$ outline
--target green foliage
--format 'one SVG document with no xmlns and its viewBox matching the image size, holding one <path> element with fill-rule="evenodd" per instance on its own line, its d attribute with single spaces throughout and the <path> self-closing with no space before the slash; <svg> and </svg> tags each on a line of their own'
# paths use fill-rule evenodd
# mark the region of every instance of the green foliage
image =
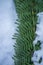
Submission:
<svg viewBox="0 0 43 65">
<path fill-rule="evenodd" d="M 34 40 L 36 35 L 35 34 L 37 21 L 37 16 L 36 15 L 37 13 L 42 11 L 43 9 L 43 5 L 42 7 L 43 1 L 43 0 L 14 0 L 15 5 L 17 14 L 18 15 L 18 19 L 16 24 L 19 25 L 17 27 L 17 31 L 16 29 L 17 33 L 15 33 L 13 39 L 15 40 L 16 38 L 16 44 L 14 46 L 15 53 L 13 58 L 14 60 L 15 65 L 34 65 L 32 61 L 31 62 L 31 57 L 32 57 L 34 52 L 33 41 Z M 38 46 L 39 46 L 39 45 L 38 44 Z"/>
<path fill-rule="evenodd" d="M 39 41 L 37 41 L 37 44 L 35 46 L 35 50 L 37 50 L 41 49 L 40 44 L 41 46 L 41 42 Z"/>
</svg>

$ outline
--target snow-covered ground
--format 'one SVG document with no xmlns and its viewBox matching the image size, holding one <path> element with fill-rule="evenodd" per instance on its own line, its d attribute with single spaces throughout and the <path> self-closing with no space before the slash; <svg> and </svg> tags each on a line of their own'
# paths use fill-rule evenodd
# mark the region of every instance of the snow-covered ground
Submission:
<svg viewBox="0 0 43 65">
<path fill-rule="evenodd" d="M 13 4 L 13 0 L 0 0 L 0 65 L 13 65 L 13 59 L 12 61 L 13 51 L 13 43 L 12 36 L 15 31 L 16 25 L 15 27 L 14 22 L 16 21 L 17 15 L 16 17 L 16 12 Z"/>
<path fill-rule="evenodd" d="M 37 24 L 37 28 L 35 34 L 36 32 L 37 36 L 33 42 L 34 46 L 36 44 L 39 39 L 41 43 L 41 49 L 34 52 L 32 59 L 34 63 L 34 65 L 43 65 L 43 12 L 41 12 L 37 14 L 38 18 L 38 21 L 36 21 L 40 24 Z M 42 59 L 41 63 L 38 63 L 38 62 L 40 59 L 41 57 Z"/>
</svg>

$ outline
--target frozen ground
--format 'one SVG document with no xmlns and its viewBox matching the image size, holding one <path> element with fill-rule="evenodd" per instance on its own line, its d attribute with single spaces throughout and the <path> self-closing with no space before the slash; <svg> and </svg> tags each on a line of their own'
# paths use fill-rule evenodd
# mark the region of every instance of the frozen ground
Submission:
<svg viewBox="0 0 43 65">
<path fill-rule="evenodd" d="M 32 59 L 34 63 L 34 65 L 43 65 L 43 12 L 37 14 L 38 18 L 38 21 L 36 21 L 40 23 L 38 25 L 37 23 L 37 28 L 35 33 L 38 35 L 34 41 L 33 45 L 34 43 L 34 46 L 39 39 L 41 42 L 41 49 L 34 52 Z M 40 59 L 41 57 L 42 59 L 41 63 L 38 63 L 38 62 Z"/>
<path fill-rule="evenodd" d="M 16 21 L 16 17 L 18 17 L 16 15 L 15 9 L 13 4 L 13 0 L 0 0 L 0 65 L 13 65 L 12 55 L 13 56 L 13 40 L 12 40 L 12 36 L 15 31 L 16 26 L 14 24 L 15 21 Z M 15 27 L 14 26 L 15 26 Z"/>
</svg>

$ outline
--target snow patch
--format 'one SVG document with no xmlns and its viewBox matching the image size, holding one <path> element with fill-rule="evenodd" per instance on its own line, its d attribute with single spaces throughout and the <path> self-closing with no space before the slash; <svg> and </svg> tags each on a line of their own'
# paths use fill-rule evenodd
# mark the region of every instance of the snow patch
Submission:
<svg viewBox="0 0 43 65">
<path fill-rule="evenodd" d="M 33 42 L 34 47 L 36 43 L 37 45 L 37 41 L 40 40 L 41 44 L 41 49 L 34 52 L 32 59 L 32 60 L 34 63 L 34 65 L 43 65 L 43 12 L 37 14 L 38 18 L 38 21 L 36 21 L 40 24 L 37 24 L 37 28 L 35 33 L 37 34 L 37 35 L 34 41 Z M 40 60 L 41 57 L 42 59 L 41 63 L 37 62 Z"/>
</svg>

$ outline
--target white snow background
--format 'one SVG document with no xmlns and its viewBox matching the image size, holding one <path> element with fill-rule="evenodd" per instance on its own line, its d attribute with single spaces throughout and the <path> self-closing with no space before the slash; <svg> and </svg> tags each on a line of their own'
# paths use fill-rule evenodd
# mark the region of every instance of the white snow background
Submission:
<svg viewBox="0 0 43 65">
<path fill-rule="evenodd" d="M 43 65 L 43 12 L 41 12 L 37 14 L 38 18 L 37 22 L 40 24 L 37 24 L 37 28 L 35 33 L 37 34 L 37 35 L 34 41 L 33 42 L 34 47 L 38 40 L 42 41 L 41 42 L 41 47 L 40 45 L 41 49 L 36 51 L 35 51 L 33 55 L 32 60 L 34 63 L 34 65 Z M 39 61 L 42 56 L 42 62 L 40 63 L 37 62 Z"/>
<path fill-rule="evenodd" d="M 14 43 L 12 39 L 12 35 L 14 34 L 16 27 L 17 26 L 13 23 L 15 22 L 17 17 L 14 5 L 13 0 L 0 0 L 0 65 L 13 65 L 13 58 L 12 60 L 13 52 L 14 52 L 13 49 L 13 45 Z"/>
</svg>

